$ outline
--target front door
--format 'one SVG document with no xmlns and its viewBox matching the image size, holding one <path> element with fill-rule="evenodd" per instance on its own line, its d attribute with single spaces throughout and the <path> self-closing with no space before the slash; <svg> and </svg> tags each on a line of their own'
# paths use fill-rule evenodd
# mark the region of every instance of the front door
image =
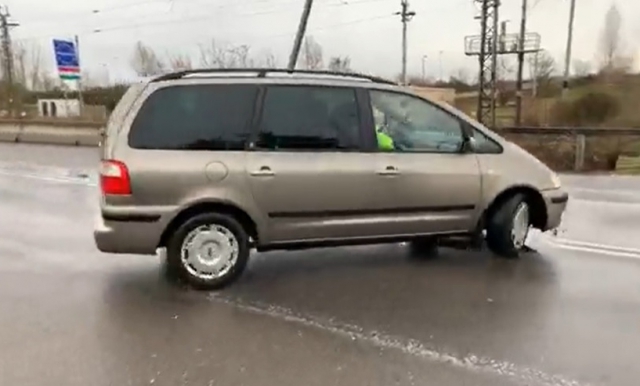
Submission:
<svg viewBox="0 0 640 386">
<path fill-rule="evenodd" d="M 379 200 L 372 191 L 377 181 L 375 170 L 375 154 L 361 153 L 362 131 L 356 93 L 354 89 L 307 86 L 274 86 L 267 87 L 257 136 L 253 150 L 247 153 L 247 174 L 254 198 L 268 218 L 267 242 L 339 239 L 364 236 L 373 225 L 365 216 L 374 209 Z"/>
<path fill-rule="evenodd" d="M 389 231 L 396 234 L 446 233 L 465 232 L 474 228 L 481 196 L 481 178 L 476 154 L 463 152 L 463 130 L 460 120 L 445 110 L 418 97 L 401 93 L 374 90 L 369 93 L 376 129 L 392 139 L 394 146 L 378 153 L 377 170 L 383 182 L 381 194 L 386 206 L 396 210 L 396 221 L 392 223 L 395 229 Z"/>
</svg>

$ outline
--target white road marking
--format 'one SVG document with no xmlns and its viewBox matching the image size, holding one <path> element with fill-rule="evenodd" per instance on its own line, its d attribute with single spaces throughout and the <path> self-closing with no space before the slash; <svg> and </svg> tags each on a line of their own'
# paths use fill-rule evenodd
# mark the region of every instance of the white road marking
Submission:
<svg viewBox="0 0 640 386">
<path fill-rule="evenodd" d="M 640 249 L 615 246 L 611 245 L 592 243 L 575 240 L 549 237 L 544 237 L 545 241 L 555 247 L 572 250 L 613 256 L 640 259 Z"/>
<path fill-rule="evenodd" d="M 604 205 L 607 206 L 612 206 L 619 207 L 621 206 L 636 207 L 640 206 L 640 196 L 636 197 L 639 201 L 635 202 L 620 202 L 612 201 L 604 199 L 589 199 L 573 197 L 570 197 L 569 206 L 573 203 L 584 203 L 597 204 L 600 206 Z"/>
<path fill-rule="evenodd" d="M 640 254 L 640 248 L 623 247 L 605 244 L 595 243 L 563 238 L 554 238 L 553 240 L 558 243 L 580 247 L 595 249 L 609 250 L 614 251 L 630 253 L 635 253 Z"/>
<path fill-rule="evenodd" d="M 640 255 L 637 254 L 618 252 L 606 250 L 601 250 L 583 247 L 574 246 L 557 244 L 556 246 L 563 249 L 584 252 L 600 255 L 605 255 L 617 257 L 627 258 L 640 259 Z"/>
<path fill-rule="evenodd" d="M 364 342 L 383 349 L 395 350 L 418 358 L 447 364 L 471 371 L 485 372 L 516 379 L 529 385 L 552 386 L 583 386 L 587 385 L 559 375 L 552 375 L 536 369 L 516 365 L 512 363 L 479 356 L 471 354 L 463 357 L 438 351 L 417 340 L 388 335 L 375 330 L 365 331 L 362 327 L 338 323 L 334 319 L 326 320 L 313 316 L 296 313 L 290 309 L 279 306 L 257 302 L 248 303 L 240 300 L 212 293 L 210 300 L 233 306 L 239 309 L 256 314 L 263 315 L 306 326 L 344 337 L 350 340 Z"/>
<path fill-rule="evenodd" d="M 627 189 L 627 190 L 600 189 L 591 188 L 574 187 L 566 187 L 570 194 L 572 191 L 576 192 L 580 192 L 602 194 L 627 197 L 633 197 L 635 198 L 640 197 L 640 192 L 635 192 L 637 191 Z"/>
</svg>

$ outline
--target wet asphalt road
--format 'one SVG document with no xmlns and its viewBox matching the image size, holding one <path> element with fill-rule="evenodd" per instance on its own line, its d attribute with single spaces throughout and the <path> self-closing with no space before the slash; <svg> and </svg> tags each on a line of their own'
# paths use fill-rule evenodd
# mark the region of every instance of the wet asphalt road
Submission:
<svg viewBox="0 0 640 386">
<path fill-rule="evenodd" d="M 402 246 L 394 245 L 261 254 L 253 257 L 247 272 L 237 284 L 214 295 L 188 291 L 164 280 L 159 257 L 101 255 L 94 247 L 91 233 L 98 194 L 92 178 L 97 160 L 95 149 L 7 145 L 0 143 L 0 385 L 266 385 L 435 385 L 442 386 L 475 385 L 639 385 L 640 371 L 640 203 L 640 178 L 564 176 L 573 196 L 559 236 L 534 235 L 529 244 L 537 250 L 518 261 L 498 261 L 486 253 L 443 250 L 441 260 L 412 264 Z"/>
</svg>

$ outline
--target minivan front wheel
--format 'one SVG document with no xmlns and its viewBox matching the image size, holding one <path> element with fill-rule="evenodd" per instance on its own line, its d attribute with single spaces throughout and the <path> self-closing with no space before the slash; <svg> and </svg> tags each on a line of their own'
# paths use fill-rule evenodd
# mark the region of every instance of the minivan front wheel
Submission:
<svg viewBox="0 0 640 386">
<path fill-rule="evenodd" d="M 237 279 L 245 269 L 250 251 L 248 235 L 240 223 L 233 217 L 225 214 L 205 213 L 191 218 L 178 227 L 170 239 L 167 248 L 167 266 L 170 271 L 196 289 L 208 290 L 219 289 L 229 284 Z"/>
<path fill-rule="evenodd" d="M 530 208 L 523 194 L 517 194 L 507 200 L 492 212 L 491 217 L 488 219 L 486 240 L 488 246 L 493 252 L 502 257 L 511 258 L 517 258 L 522 250 L 526 249 L 525 244 L 531 225 L 531 217 Z"/>
</svg>

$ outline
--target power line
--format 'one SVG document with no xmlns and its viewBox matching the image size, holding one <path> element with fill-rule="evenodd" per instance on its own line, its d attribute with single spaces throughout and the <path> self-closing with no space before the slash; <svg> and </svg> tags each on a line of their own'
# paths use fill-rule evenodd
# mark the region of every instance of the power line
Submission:
<svg viewBox="0 0 640 386">
<path fill-rule="evenodd" d="M 142 1 L 103 8 L 99 8 L 77 12 L 71 12 L 60 14 L 57 18 L 48 17 L 42 20 L 35 19 L 35 22 L 39 24 L 52 23 L 59 23 L 61 19 L 67 19 L 68 17 L 77 16 L 100 15 L 128 9 L 143 5 L 160 4 L 164 1 L 168 4 L 175 5 L 177 1 L 181 4 L 191 4 L 189 5 L 205 4 L 210 6 L 205 6 L 199 7 L 199 11 L 205 9 L 218 11 L 229 8 L 238 7 L 237 3 L 226 4 L 211 6 L 211 0 L 143 0 Z M 270 6 L 284 6 L 297 5 L 300 1 L 292 0 L 288 0 L 276 2 L 272 0 L 255 0 L 251 1 L 243 0 L 242 7 L 264 4 Z M 332 4 L 325 4 L 324 7 L 345 6 L 367 4 L 389 0 L 357 0 Z"/>
<path fill-rule="evenodd" d="M 125 24 L 108 27 L 88 29 L 78 32 L 81 36 L 84 35 L 98 33 L 108 33 L 108 32 L 151 27 L 189 23 L 209 20 L 214 15 L 210 14 L 202 15 L 203 14 L 197 16 L 171 20 L 159 20 L 142 23 L 129 24 Z M 241 14 L 242 17 L 248 17 L 269 15 L 281 12 L 281 9 L 270 9 L 256 12 Z M 45 34 L 37 36 L 28 36 L 20 38 L 21 41 L 42 39 L 51 37 L 52 34 Z M 360 0 L 356 3 L 370 3 L 381 0 Z M 277 3 L 280 5 L 291 4 L 291 1 Z M 74 35 L 73 31 L 65 34 Z M 337 4 L 330 4 L 330 6 L 334 6 Z M 63 32 L 59 35 L 65 35 Z M 378 18 L 377 16 L 373 18 Z"/>
</svg>

